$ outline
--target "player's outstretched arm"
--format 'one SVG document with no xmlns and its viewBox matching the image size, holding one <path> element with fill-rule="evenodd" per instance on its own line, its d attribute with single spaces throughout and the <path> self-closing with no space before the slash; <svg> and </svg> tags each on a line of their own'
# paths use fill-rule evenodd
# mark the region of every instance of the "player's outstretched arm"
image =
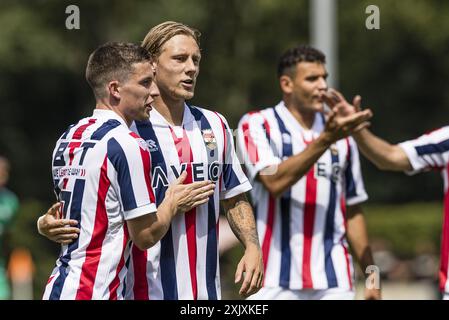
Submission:
<svg viewBox="0 0 449 320">
<path fill-rule="evenodd" d="M 44 215 L 40 216 L 37 222 L 37 228 L 39 233 L 52 241 L 65 245 L 70 243 L 77 238 L 80 231 L 77 227 L 79 221 L 70 219 L 61 219 L 60 216 L 61 203 L 59 202 L 52 205 Z"/>
<path fill-rule="evenodd" d="M 379 170 L 404 171 L 409 171 L 413 169 L 408 158 L 404 150 L 398 145 L 393 145 L 371 133 L 369 130 L 365 129 L 353 135 L 354 138 L 362 154 L 372 162 Z"/>
<path fill-rule="evenodd" d="M 279 164 L 275 173 L 271 174 L 266 174 L 262 171 L 259 173 L 258 178 L 271 194 L 276 197 L 282 194 L 304 176 L 314 164 L 331 145 L 337 141 L 348 136 L 361 129 L 369 125 L 368 121 L 372 116 L 371 110 L 363 110 L 365 111 L 355 112 L 342 116 L 335 112 L 330 112 L 324 129 L 320 136 L 312 142 L 300 153 L 290 157 Z"/>
<path fill-rule="evenodd" d="M 165 235 L 169 228 L 172 220 L 176 215 L 186 212 L 204 203 L 208 202 L 209 198 L 214 192 L 215 185 L 210 181 L 195 182 L 190 184 L 182 184 L 187 176 L 185 170 L 174 183 L 166 190 L 164 201 L 158 206 L 156 214 L 149 214 L 138 217 L 134 219 L 127 220 L 128 229 L 132 240 L 139 249 L 143 250 L 149 248 L 155 244 Z"/>
<path fill-rule="evenodd" d="M 244 193 L 228 199 L 222 200 L 222 202 L 230 227 L 245 248 L 245 252 L 238 265 L 235 276 L 235 284 L 243 280 L 239 293 L 243 297 L 247 297 L 259 291 L 262 286 L 263 280 L 263 267 L 262 254 L 258 238 L 253 210 Z"/>
<path fill-rule="evenodd" d="M 402 148 L 397 145 L 393 145 L 370 132 L 366 127 L 357 128 L 352 135 L 363 155 L 367 158 L 381 170 L 404 171 L 412 170 L 412 167 L 406 154 Z M 341 93 L 331 88 L 328 93 L 323 96 L 323 100 L 330 106 L 335 113 L 345 117 L 355 113 L 360 112 L 361 107 L 361 97 L 359 96 L 354 97 L 352 106 Z"/>
</svg>

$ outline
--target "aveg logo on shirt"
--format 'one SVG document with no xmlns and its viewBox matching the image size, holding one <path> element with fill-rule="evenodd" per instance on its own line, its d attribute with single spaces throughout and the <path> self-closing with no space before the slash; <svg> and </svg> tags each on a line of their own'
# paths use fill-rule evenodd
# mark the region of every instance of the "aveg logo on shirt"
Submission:
<svg viewBox="0 0 449 320">
<path fill-rule="evenodd" d="M 177 179 L 182 172 L 183 172 L 187 169 L 188 165 L 191 166 L 192 178 L 192 182 L 202 181 L 209 180 L 215 183 L 219 180 L 220 174 L 220 165 L 218 161 L 215 161 L 211 163 L 206 166 L 203 162 L 182 163 L 178 169 L 177 166 L 171 165 L 166 167 L 158 165 L 153 167 L 152 180 L 152 187 L 156 189 L 162 184 L 162 186 L 167 187 L 170 183 L 166 172 L 166 168 L 170 170 Z M 205 170 L 205 166 L 208 168 Z"/>
</svg>

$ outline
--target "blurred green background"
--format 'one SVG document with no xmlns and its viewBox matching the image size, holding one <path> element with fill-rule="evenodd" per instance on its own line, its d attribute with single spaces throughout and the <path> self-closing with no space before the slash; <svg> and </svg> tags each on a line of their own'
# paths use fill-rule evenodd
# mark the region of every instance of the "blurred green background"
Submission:
<svg viewBox="0 0 449 320">
<path fill-rule="evenodd" d="M 35 220 L 54 201 L 50 171 L 50 160 L 55 141 L 69 124 L 90 113 L 95 101 L 83 77 L 88 54 L 105 41 L 129 41 L 140 42 L 151 27 L 166 20 L 178 20 L 199 29 L 202 33 L 201 43 L 202 51 L 201 71 L 195 97 L 191 103 L 222 112 L 234 128 L 244 112 L 274 105 L 281 99 L 276 74 L 276 60 L 287 47 L 309 41 L 309 0 L 234 0 L 222 1 L 200 0 L 111 0 L 107 1 L 15 0 L 1 0 L 0 8 L 0 152 L 12 161 L 10 188 L 21 198 L 21 208 L 12 231 L 11 247 L 28 247 L 35 262 L 35 297 L 39 299 L 58 252 L 58 246 L 37 235 Z M 348 98 L 359 93 L 363 98 L 363 104 L 373 109 L 372 131 L 393 142 L 398 142 L 446 124 L 449 114 L 449 1 L 440 0 L 364 1 L 338 0 L 338 36 L 339 88 Z M 373 247 L 390 252 L 400 260 L 412 260 L 422 253 L 438 257 L 442 215 L 442 180 L 438 172 L 408 177 L 403 174 L 380 172 L 362 158 L 366 188 L 370 196 L 366 210 Z M 231 279 L 241 248 L 234 248 L 222 258 L 224 297 L 232 297 L 237 290 L 225 280 Z M 367 30 L 365 8 L 373 3 L 380 8 L 381 30 Z M 80 8 L 80 30 L 66 30 L 66 6 L 73 4 Z"/>
</svg>

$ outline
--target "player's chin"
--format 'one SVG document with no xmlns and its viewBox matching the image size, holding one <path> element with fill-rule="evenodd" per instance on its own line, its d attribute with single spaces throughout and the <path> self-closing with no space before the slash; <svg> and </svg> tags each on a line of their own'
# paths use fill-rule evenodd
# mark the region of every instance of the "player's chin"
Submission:
<svg viewBox="0 0 449 320">
<path fill-rule="evenodd" d="M 193 98 L 194 96 L 194 88 L 193 88 L 189 90 L 184 89 L 181 94 L 183 98 L 183 99 L 188 100 Z"/>
<path fill-rule="evenodd" d="M 135 120 L 139 121 L 143 121 L 148 120 L 150 116 L 150 112 L 145 110 L 146 111 L 144 111 L 140 113 L 139 114 L 136 118 Z"/>
<path fill-rule="evenodd" d="M 313 103 L 312 107 L 315 112 L 324 112 L 324 103 L 320 101 L 315 101 L 317 102 Z"/>
</svg>

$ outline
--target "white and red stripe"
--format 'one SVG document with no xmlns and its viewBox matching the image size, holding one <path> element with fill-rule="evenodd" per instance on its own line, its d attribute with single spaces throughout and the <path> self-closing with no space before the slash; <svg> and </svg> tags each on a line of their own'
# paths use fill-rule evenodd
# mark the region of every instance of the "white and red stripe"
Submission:
<svg viewBox="0 0 449 320">
<path fill-rule="evenodd" d="M 196 208 L 193 209 L 185 213 L 185 223 L 187 243 L 190 278 L 192 289 L 192 295 L 194 300 L 196 300 L 198 296 L 197 275 L 196 267 L 197 261 L 196 231 Z M 183 184 L 189 184 L 193 182 L 192 171 L 193 153 L 191 149 L 189 140 L 185 129 L 183 127 L 181 136 L 178 138 L 171 126 L 170 129 L 174 143 L 178 153 L 179 162 L 187 164 L 186 168 L 187 176 Z"/>
<path fill-rule="evenodd" d="M 326 151 L 309 171 L 283 195 L 274 199 L 256 177 L 262 169 L 276 170 L 277 165 L 286 159 L 283 148 L 291 148 L 291 156 L 302 152 L 312 140 L 317 138 L 324 129 L 324 121 L 318 113 L 311 130 L 304 130 L 281 101 L 276 107 L 246 114 L 240 121 L 237 141 L 238 149 L 253 187 L 251 192 L 254 207 L 257 214 L 257 227 L 262 248 L 265 272 L 264 287 L 282 287 L 295 290 L 304 288 L 321 289 L 336 287 L 351 289 L 354 275 L 351 257 L 348 252 L 345 237 L 346 232 L 345 205 L 355 205 L 367 199 L 361 174 L 357 146 L 351 138 L 338 141 L 332 148 L 337 153 L 333 155 L 330 150 Z M 338 174 L 332 174 L 337 169 L 332 167 L 339 167 Z M 290 213 L 282 212 L 282 206 Z"/>
<path fill-rule="evenodd" d="M 168 184 L 175 180 L 183 170 L 187 170 L 187 177 L 184 183 L 209 179 L 216 182 L 216 191 L 209 202 L 181 215 L 176 215 L 172 221 L 170 230 L 157 247 L 153 247 L 147 251 L 147 278 L 146 287 L 148 299 L 221 299 L 218 248 L 218 224 L 220 199 L 228 199 L 251 189 L 251 185 L 242 171 L 240 163 L 235 154 L 233 138 L 225 119 L 218 113 L 200 108 L 185 105 L 182 126 L 172 126 L 154 108 L 150 114 L 150 122 L 134 124 L 131 128 L 147 141 L 150 148 L 153 173 L 152 182 L 158 204 L 162 200 Z M 126 299 L 136 299 L 133 290 L 142 283 L 137 281 L 133 270 L 137 270 L 131 261 L 127 282 Z M 212 177 L 209 171 L 216 165 L 216 172 Z"/>
<path fill-rule="evenodd" d="M 441 291 L 447 294 L 449 293 L 448 269 L 449 261 L 449 126 L 446 126 L 421 136 L 416 139 L 403 142 L 398 146 L 401 146 L 407 155 L 413 170 L 407 174 L 413 174 L 433 169 L 437 169 L 441 170 L 442 175 L 444 182 L 444 215 L 442 233 L 439 278 L 440 282 L 439 286 Z"/>
<path fill-rule="evenodd" d="M 44 292 L 43 299 L 123 299 L 122 291 L 126 272 L 125 262 L 130 253 L 130 243 L 125 221 L 156 211 L 155 200 L 149 181 L 150 163 L 149 151 L 144 141 L 129 130 L 124 120 L 115 113 L 107 110 L 95 110 L 92 117 L 83 119 L 64 133 L 58 141 L 53 156 L 53 177 L 55 184 L 55 192 L 64 203 L 65 218 L 78 220 L 81 231 L 78 238 L 71 244 L 62 246 L 61 253 Z"/>
</svg>

